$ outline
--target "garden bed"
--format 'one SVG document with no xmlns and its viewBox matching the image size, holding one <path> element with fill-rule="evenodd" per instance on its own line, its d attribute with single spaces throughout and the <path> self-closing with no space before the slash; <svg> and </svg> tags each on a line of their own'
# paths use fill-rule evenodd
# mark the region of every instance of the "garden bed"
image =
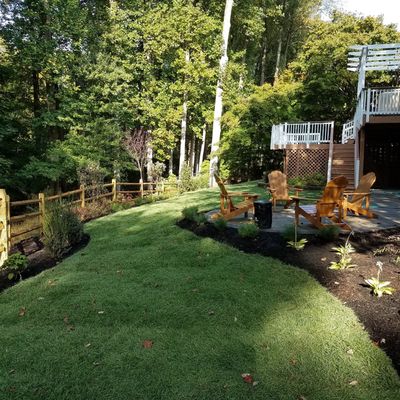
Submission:
<svg viewBox="0 0 400 400">
<path fill-rule="evenodd" d="M 366 328 L 374 344 L 382 348 L 391 358 L 396 369 L 400 374 L 400 258 L 395 261 L 400 254 L 400 228 L 365 234 L 358 234 L 351 238 L 351 242 L 357 251 L 352 256 L 352 262 L 357 265 L 352 269 L 341 270 L 328 270 L 331 261 L 337 261 L 337 257 L 332 248 L 345 242 L 346 238 L 339 238 L 333 243 L 328 243 L 313 235 L 306 236 L 308 241 L 304 250 L 300 251 L 287 247 L 286 241 L 279 233 L 267 232 L 263 231 L 254 239 L 240 237 L 235 228 L 228 228 L 221 232 L 209 223 L 199 225 L 184 218 L 177 224 L 182 228 L 187 229 L 202 237 L 209 237 L 232 246 L 244 252 L 255 253 L 276 258 L 286 263 L 305 269 L 333 294 L 348 306 L 352 308 Z M 393 295 L 385 295 L 380 298 L 372 295 L 364 280 L 376 276 L 377 272 L 376 261 L 382 261 L 383 267 L 382 280 L 391 282 L 390 286 L 396 290 Z"/>
<path fill-rule="evenodd" d="M 69 250 L 61 259 L 57 259 L 51 256 L 49 252 L 44 247 L 42 243 L 38 240 L 29 239 L 23 242 L 19 243 L 18 247 L 14 247 L 14 251 L 19 251 L 28 257 L 28 267 L 21 273 L 22 281 L 30 277 L 38 275 L 43 271 L 51 268 L 58 264 L 62 260 L 85 247 L 90 242 L 90 237 L 88 234 L 84 233 L 81 241 Z M 8 271 L 0 271 L 0 292 L 5 289 L 14 285 L 20 282 L 20 279 L 16 277 L 12 280 L 8 279 Z"/>
</svg>

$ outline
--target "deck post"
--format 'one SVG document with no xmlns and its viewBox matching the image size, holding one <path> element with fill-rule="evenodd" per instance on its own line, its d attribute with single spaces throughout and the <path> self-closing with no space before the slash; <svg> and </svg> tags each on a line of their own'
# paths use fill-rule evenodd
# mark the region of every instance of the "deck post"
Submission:
<svg viewBox="0 0 400 400">
<path fill-rule="evenodd" d="M 40 221 L 41 228 L 40 229 L 40 233 L 43 234 L 44 228 L 45 215 L 46 209 L 45 198 L 45 194 L 43 193 L 39 193 L 38 195 L 39 203 Z"/>
<path fill-rule="evenodd" d="M 334 122 L 332 121 L 330 125 L 330 129 L 329 146 L 328 164 L 327 177 L 327 182 L 329 182 L 331 180 L 332 176 L 332 170 L 333 150 L 333 142 Z"/>
<path fill-rule="evenodd" d="M 9 197 L 4 189 L 0 189 L 0 267 L 8 257 L 9 250 L 10 246 L 10 212 Z"/>
</svg>

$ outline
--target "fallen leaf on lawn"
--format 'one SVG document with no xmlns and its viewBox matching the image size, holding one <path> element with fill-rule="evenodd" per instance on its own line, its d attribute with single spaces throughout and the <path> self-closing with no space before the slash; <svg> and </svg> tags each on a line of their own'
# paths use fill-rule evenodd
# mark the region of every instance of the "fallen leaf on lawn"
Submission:
<svg viewBox="0 0 400 400">
<path fill-rule="evenodd" d="M 44 300 L 44 297 L 38 297 L 38 300 Z"/>
<path fill-rule="evenodd" d="M 353 355 L 354 353 L 355 352 L 351 349 L 348 349 L 346 353 L 349 355 Z"/>
<path fill-rule="evenodd" d="M 349 381 L 349 385 L 354 386 L 358 384 L 358 381 L 356 380 L 354 380 L 350 382 Z"/>
<path fill-rule="evenodd" d="M 386 343 L 386 339 L 384 338 L 383 337 L 380 341 L 381 344 L 385 344 Z"/>
<path fill-rule="evenodd" d="M 75 329 L 74 325 L 68 325 L 67 328 L 68 331 L 74 331 Z"/>
<path fill-rule="evenodd" d="M 242 377 L 244 382 L 247 383 L 252 384 L 254 380 L 253 379 L 252 375 L 248 373 L 242 373 L 241 375 Z"/>
<path fill-rule="evenodd" d="M 208 313 L 208 315 L 213 315 L 216 313 L 212 310 L 209 310 Z"/>
<path fill-rule="evenodd" d="M 52 286 L 56 285 L 56 280 L 48 280 L 47 284 L 49 285 L 47 286 Z"/>
<path fill-rule="evenodd" d="M 296 399 L 299 400 L 306 400 L 306 397 L 302 396 L 300 396 Z"/>
<path fill-rule="evenodd" d="M 91 345 L 91 343 L 88 343 L 84 345 L 86 348 L 90 347 Z"/>
<path fill-rule="evenodd" d="M 63 322 L 66 324 L 69 324 L 69 317 L 68 316 L 64 316 Z"/>
<path fill-rule="evenodd" d="M 234 318 L 234 322 L 237 322 L 238 320 L 236 316 Z"/>
<path fill-rule="evenodd" d="M 295 359 L 291 359 L 290 362 L 291 365 L 296 365 L 297 364 L 297 360 Z"/>
<path fill-rule="evenodd" d="M 9 372 L 9 374 L 12 374 L 16 372 L 16 370 L 15 369 L 11 369 Z"/>
<path fill-rule="evenodd" d="M 98 314 L 104 314 L 104 311 L 98 311 Z"/>
<path fill-rule="evenodd" d="M 98 362 L 93 362 L 93 366 L 98 366 L 101 364 Z"/>
<path fill-rule="evenodd" d="M 115 271 L 117 272 L 117 274 L 121 275 L 124 273 L 122 272 L 124 271 L 120 270 Z"/>
<path fill-rule="evenodd" d="M 200 290 L 198 288 L 194 288 L 193 290 L 192 288 L 192 292 L 197 292 Z"/>
<path fill-rule="evenodd" d="M 255 381 L 252 383 L 253 387 L 257 386 L 259 383 L 259 381 Z"/>
<path fill-rule="evenodd" d="M 26 308 L 25 307 L 21 307 L 19 311 L 18 316 L 23 317 L 21 316 L 25 316 L 26 312 Z"/>
<path fill-rule="evenodd" d="M 152 348 L 153 346 L 153 341 L 151 340 L 144 340 L 142 344 L 144 348 L 149 349 L 147 348 Z"/>
<path fill-rule="evenodd" d="M 326 257 L 322 257 L 321 260 L 322 261 L 326 261 L 328 259 Z"/>
</svg>

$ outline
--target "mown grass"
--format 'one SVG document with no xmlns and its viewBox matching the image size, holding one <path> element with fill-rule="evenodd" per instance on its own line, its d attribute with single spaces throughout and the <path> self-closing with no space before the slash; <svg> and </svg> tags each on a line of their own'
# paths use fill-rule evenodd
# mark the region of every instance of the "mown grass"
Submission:
<svg viewBox="0 0 400 400">
<path fill-rule="evenodd" d="M 183 207 L 197 205 L 206 210 L 218 203 L 217 191 L 204 190 L 158 203 L 142 206 L 90 222 L 86 227 L 92 238 L 88 246 L 59 265 L 0 294 L 0 399 L 15 399 L 299 399 L 398 399 L 400 394 L 399 379 L 385 354 L 373 345 L 352 311 L 340 303 L 305 272 L 272 259 L 243 253 L 209 239 L 202 239 L 174 225 Z M 253 386 L 242 381 L 241 373 L 251 373 L 259 385 Z M 151 348 L 142 347 L 145 339 L 154 342 Z M 251 184 L 240 187 L 254 189 Z"/>
</svg>

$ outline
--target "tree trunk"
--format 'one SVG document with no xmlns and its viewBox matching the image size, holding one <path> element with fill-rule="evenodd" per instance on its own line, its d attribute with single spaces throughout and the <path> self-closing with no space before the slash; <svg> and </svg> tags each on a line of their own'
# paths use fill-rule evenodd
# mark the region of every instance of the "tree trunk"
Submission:
<svg viewBox="0 0 400 400">
<path fill-rule="evenodd" d="M 192 173 L 193 176 L 195 173 L 195 165 L 196 147 L 196 138 L 194 134 L 191 140 L 190 153 L 190 165 Z"/>
<path fill-rule="evenodd" d="M 260 86 L 262 86 L 265 82 L 265 72 L 266 68 L 267 50 L 267 46 L 266 39 L 264 40 L 263 49 L 261 63 L 260 82 Z"/>
<path fill-rule="evenodd" d="M 223 93 L 222 84 L 223 75 L 228 62 L 228 57 L 227 53 L 229 36 L 231 21 L 231 16 L 233 5 L 233 0 L 226 0 L 222 34 L 223 38 L 219 72 L 219 77 L 216 90 L 212 136 L 211 154 L 212 156 L 210 164 L 210 188 L 215 185 L 214 173 L 217 169 L 218 157 L 216 153 L 219 149 L 219 144 L 221 133 L 221 118 L 223 109 L 222 94 Z"/>
<path fill-rule="evenodd" d="M 182 172 L 185 164 L 186 159 L 185 154 L 186 156 L 186 144 L 187 122 L 187 98 L 188 96 L 186 91 L 185 90 L 184 97 L 183 105 L 182 109 L 181 132 L 180 148 L 179 171 L 179 178 L 180 180 L 182 176 Z M 189 51 L 185 51 L 185 59 L 186 63 L 190 63 L 190 56 Z"/>
<path fill-rule="evenodd" d="M 280 68 L 282 45 L 282 32 L 281 30 L 279 37 L 277 54 L 275 71 L 274 75 L 274 79 L 273 84 L 274 86 L 276 84 L 279 76 Z"/>
<path fill-rule="evenodd" d="M 173 149 L 171 149 L 169 163 L 169 175 L 172 175 L 173 173 Z"/>
<path fill-rule="evenodd" d="M 197 174 L 201 173 L 200 172 L 201 165 L 203 161 L 204 157 L 205 144 L 206 140 L 206 124 L 203 125 L 202 135 L 202 139 L 200 153 L 197 165 Z"/>
</svg>

